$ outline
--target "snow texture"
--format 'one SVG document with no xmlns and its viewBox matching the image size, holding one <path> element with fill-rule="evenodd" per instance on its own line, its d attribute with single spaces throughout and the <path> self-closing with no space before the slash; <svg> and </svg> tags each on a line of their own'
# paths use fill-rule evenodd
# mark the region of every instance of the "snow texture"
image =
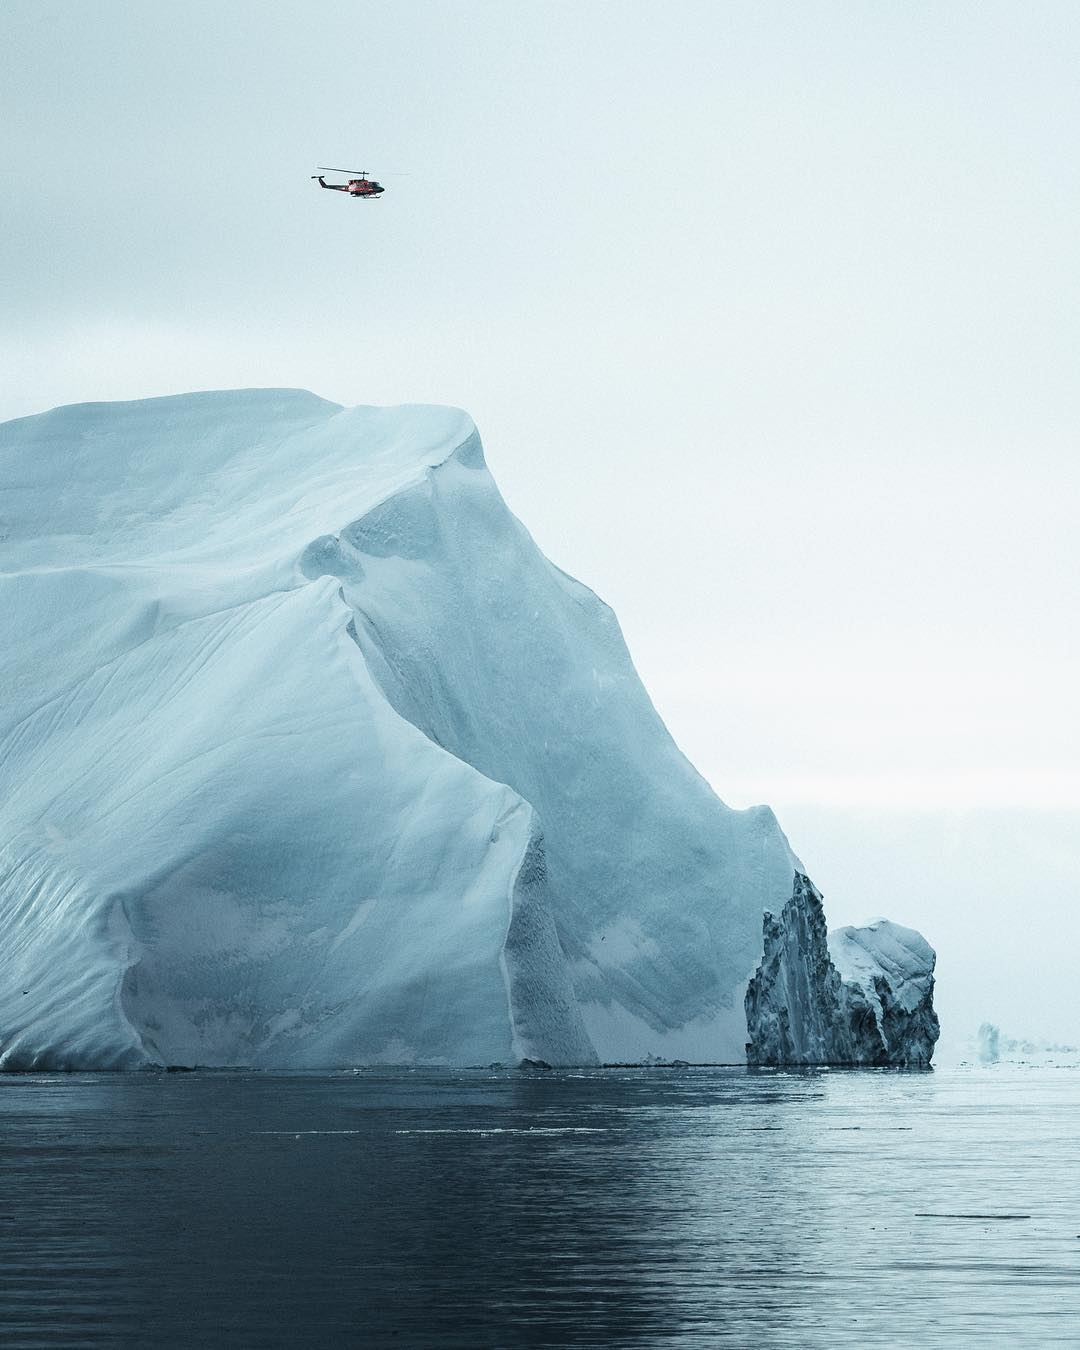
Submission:
<svg viewBox="0 0 1080 1350">
<path fill-rule="evenodd" d="M 933 1005 L 935 952 L 917 932 L 882 919 L 863 927 L 843 927 L 828 935 L 821 896 L 806 875 L 796 872 L 792 896 L 778 918 L 767 912 L 764 917 L 764 951 L 760 966 L 748 985 L 745 1001 L 748 1031 L 747 1057 L 750 1063 L 765 1065 L 818 1064 L 928 1066 L 940 1031 Z"/>
<path fill-rule="evenodd" d="M 761 910 L 782 903 L 798 863 L 768 808 L 734 811 L 722 804 L 674 745 L 636 676 L 613 613 L 592 592 L 548 562 L 501 500 L 469 417 L 449 408 L 344 409 L 305 392 L 263 389 L 68 407 L 0 426 L 0 581 L 5 629 L 0 669 L 0 1066 L 121 1069 L 166 1064 L 323 1067 L 353 1064 L 741 1060 L 746 1037 L 741 992 L 760 952 Z"/>
</svg>

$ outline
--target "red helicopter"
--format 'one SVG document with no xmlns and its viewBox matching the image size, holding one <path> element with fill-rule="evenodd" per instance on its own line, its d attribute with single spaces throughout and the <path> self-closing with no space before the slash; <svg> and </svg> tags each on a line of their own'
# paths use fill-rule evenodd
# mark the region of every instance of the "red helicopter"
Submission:
<svg viewBox="0 0 1080 1350">
<path fill-rule="evenodd" d="M 385 191 L 381 184 L 368 178 L 365 171 L 344 170 L 320 166 L 321 173 L 311 176 L 322 188 L 344 192 L 356 198 L 376 198 Z M 348 175 L 357 174 L 357 177 L 349 177 L 345 184 L 335 184 L 327 183 L 322 175 L 327 172 Z"/>
</svg>

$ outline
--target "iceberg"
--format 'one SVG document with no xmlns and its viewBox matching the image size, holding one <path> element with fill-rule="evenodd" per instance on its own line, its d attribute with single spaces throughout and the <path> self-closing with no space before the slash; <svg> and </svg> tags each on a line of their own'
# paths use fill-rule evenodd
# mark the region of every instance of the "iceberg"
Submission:
<svg viewBox="0 0 1080 1350">
<path fill-rule="evenodd" d="M 778 917 L 766 911 L 763 923 L 763 956 L 745 994 L 748 1033 L 747 1058 L 752 1065 L 847 1065 L 928 1067 L 940 1031 L 933 1005 L 935 952 L 919 933 L 881 918 L 864 927 L 842 927 L 828 934 L 821 895 L 806 875 L 796 872 L 792 895 Z"/>
<path fill-rule="evenodd" d="M 744 1061 L 746 981 L 761 952 L 761 911 L 780 906 L 800 865 L 769 808 L 728 809 L 677 749 L 637 677 L 612 610 L 544 557 L 499 495 L 472 421 L 457 409 L 341 407 L 303 391 L 258 389 L 67 407 L 0 426 L 0 578 L 5 629 L 0 661 L 0 1068 L 106 1069 L 182 1065 L 318 1068 L 363 1064 L 432 1064 Z"/>
<path fill-rule="evenodd" d="M 1017 1038 L 1004 1034 L 998 1025 L 984 1021 L 978 1028 L 973 1048 L 978 1062 L 985 1065 L 996 1064 L 1003 1061 L 1025 1063 L 1044 1061 L 1049 1056 L 1055 1056 L 1054 1062 L 1072 1062 L 1080 1050 L 1076 1045 L 1043 1038 Z"/>
<path fill-rule="evenodd" d="M 977 1053 L 980 1063 L 997 1063 L 1000 1059 L 1000 1028 L 992 1023 L 985 1022 L 979 1025 L 977 1036 Z"/>
</svg>

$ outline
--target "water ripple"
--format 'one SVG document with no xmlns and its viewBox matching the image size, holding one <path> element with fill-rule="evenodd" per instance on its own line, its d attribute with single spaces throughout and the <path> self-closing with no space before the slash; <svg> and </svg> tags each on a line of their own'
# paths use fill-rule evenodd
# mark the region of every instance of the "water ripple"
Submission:
<svg viewBox="0 0 1080 1350">
<path fill-rule="evenodd" d="M 1080 1076 L 1052 1070 L 757 1074 L 723 1068 L 565 1073 L 379 1071 L 326 1075 L 225 1074 L 0 1077 L 0 1341 L 6 1349 L 33 1346 L 659 1346 L 686 1347 L 1039 1346 L 1080 1344 Z"/>
</svg>

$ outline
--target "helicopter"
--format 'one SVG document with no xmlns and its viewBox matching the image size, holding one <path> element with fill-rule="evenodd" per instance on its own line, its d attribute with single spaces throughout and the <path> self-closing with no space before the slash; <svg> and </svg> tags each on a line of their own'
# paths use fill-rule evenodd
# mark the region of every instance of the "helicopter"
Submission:
<svg viewBox="0 0 1080 1350">
<path fill-rule="evenodd" d="M 376 198 L 385 191 L 381 184 L 368 178 L 366 171 L 345 170 L 320 166 L 320 173 L 311 177 L 323 188 L 344 192 L 356 198 Z M 322 175 L 326 173 L 351 175 L 345 184 L 335 184 L 327 183 Z"/>
</svg>

